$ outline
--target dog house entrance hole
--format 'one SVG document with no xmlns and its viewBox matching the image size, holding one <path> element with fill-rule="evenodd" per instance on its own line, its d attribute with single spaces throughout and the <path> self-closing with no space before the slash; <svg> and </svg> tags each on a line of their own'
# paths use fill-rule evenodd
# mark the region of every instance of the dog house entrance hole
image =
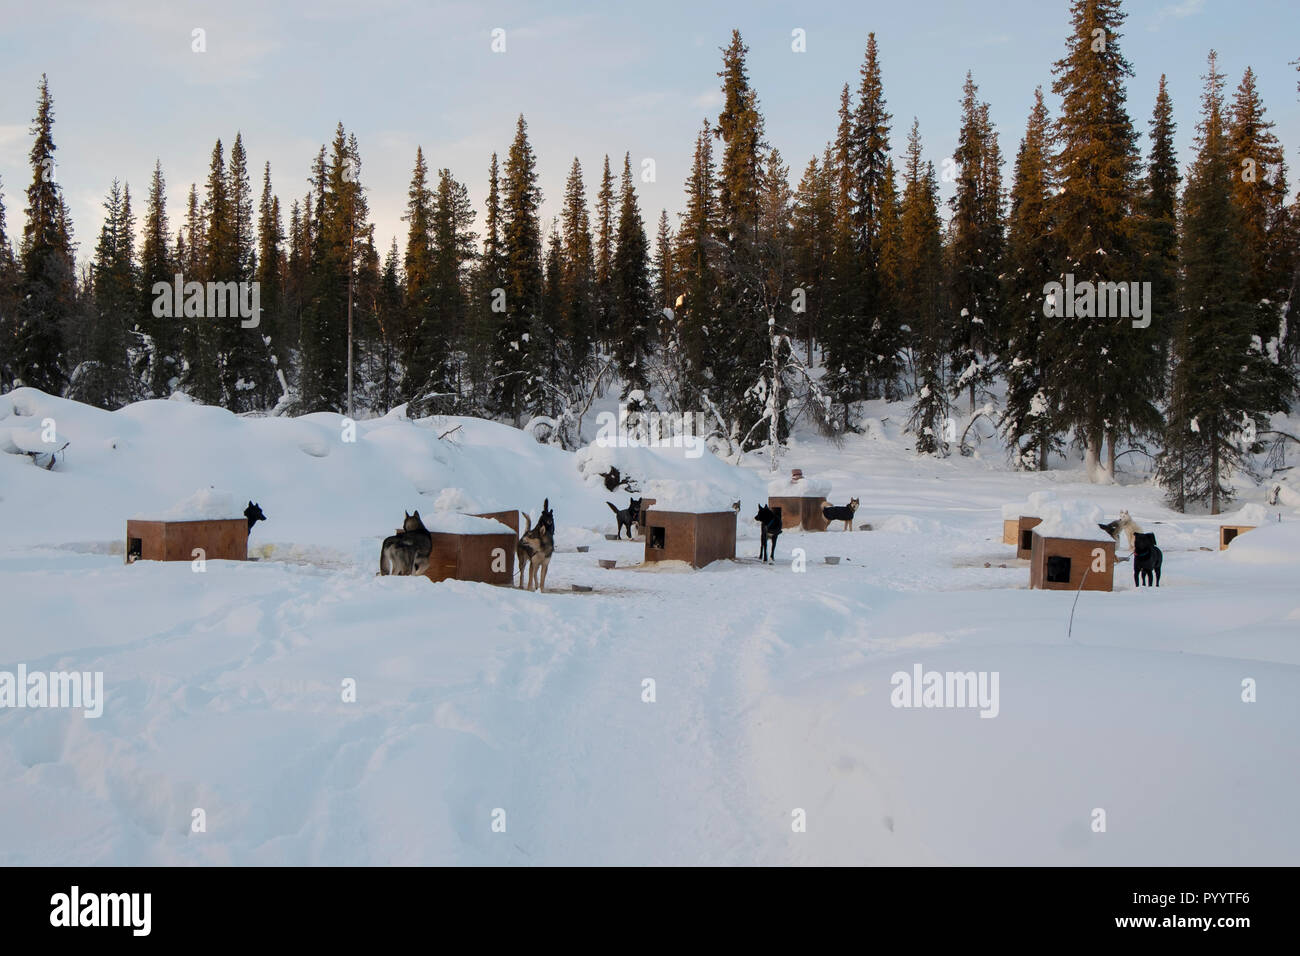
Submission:
<svg viewBox="0 0 1300 956">
<path fill-rule="evenodd" d="M 1046 563 L 1046 581 L 1052 583 L 1070 583 L 1071 558 L 1055 555 L 1048 555 Z"/>
<path fill-rule="evenodd" d="M 142 538 L 136 537 L 129 537 L 127 544 L 127 558 L 128 562 L 142 557 Z"/>
<path fill-rule="evenodd" d="M 1032 540 L 1033 532 L 1030 528 L 1021 532 L 1021 550 L 1029 551 L 1032 550 Z"/>
<path fill-rule="evenodd" d="M 666 538 L 665 527 L 661 526 L 652 526 L 649 530 L 649 537 L 648 546 L 653 549 L 661 550 L 665 548 L 665 540 Z"/>
<path fill-rule="evenodd" d="M 1223 543 L 1226 547 L 1239 533 L 1238 529 L 1234 528 L 1224 528 L 1223 533 Z"/>
</svg>

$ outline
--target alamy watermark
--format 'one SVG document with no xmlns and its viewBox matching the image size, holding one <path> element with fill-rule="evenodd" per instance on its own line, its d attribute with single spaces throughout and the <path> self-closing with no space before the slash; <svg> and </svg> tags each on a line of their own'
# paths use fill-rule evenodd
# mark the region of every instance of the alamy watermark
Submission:
<svg viewBox="0 0 1300 956">
<path fill-rule="evenodd" d="M 0 671 L 0 708 L 83 708 L 85 718 L 98 718 L 103 714 L 103 672 L 27 671 L 26 664 L 18 664 L 16 672 Z"/>
<path fill-rule="evenodd" d="M 151 287 L 154 298 L 152 313 L 157 318 L 215 318 L 240 317 L 242 328 L 256 328 L 260 323 L 260 282 L 185 282 L 182 274 L 177 273 L 173 283 L 157 282 Z"/>
<path fill-rule="evenodd" d="M 980 718 L 993 718 L 999 714 L 999 672 L 981 672 L 924 671 L 920 663 L 913 665 L 912 672 L 898 671 L 891 676 L 891 705 L 896 708 L 980 708 Z"/>
<path fill-rule="evenodd" d="M 706 420 L 703 412 L 665 413 L 654 411 L 629 411 L 626 404 L 620 404 L 618 413 L 604 411 L 597 415 L 598 432 L 595 445 L 606 448 L 647 447 L 665 448 L 670 447 L 686 449 L 686 458 L 700 458 L 705 450 Z"/>
<path fill-rule="evenodd" d="M 1066 274 L 1064 284 L 1054 280 L 1044 285 L 1043 316 L 1050 318 L 1132 318 L 1132 328 L 1145 329 L 1151 325 L 1151 282 L 1098 282 L 1084 281 L 1076 284 L 1073 274 Z"/>
</svg>

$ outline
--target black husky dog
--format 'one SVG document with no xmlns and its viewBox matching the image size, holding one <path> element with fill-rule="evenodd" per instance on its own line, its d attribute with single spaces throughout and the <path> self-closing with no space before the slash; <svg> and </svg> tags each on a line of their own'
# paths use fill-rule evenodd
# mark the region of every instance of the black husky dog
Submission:
<svg viewBox="0 0 1300 956">
<path fill-rule="evenodd" d="M 768 561 L 768 542 L 771 541 L 771 561 L 775 563 L 775 547 L 777 539 L 782 530 L 782 522 L 780 516 L 766 505 L 761 504 L 754 519 L 760 523 L 761 535 L 761 546 L 760 561 Z"/>
<path fill-rule="evenodd" d="M 248 532 L 250 532 L 257 521 L 262 520 L 267 520 L 259 505 L 250 500 L 244 514 L 248 523 Z"/>
<path fill-rule="evenodd" d="M 1151 586 L 1153 577 L 1155 586 L 1159 588 L 1162 564 L 1162 552 L 1156 545 L 1156 536 L 1152 533 L 1137 532 L 1135 536 L 1136 543 L 1133 558 L 1134 578 L 1135 588 L 1144 585 Z"/>
<path fill-rule="evenodd" d="M 851 499 L 847 506 L 826 506 L 822 508 L 824 517 L 828 524 L 835 521 L 843 521 L 845 525 L 845 530 L 852 530 L 851 526 L 854 515 L 859 505 L 859 499 L 855 497 Z"/>
<path fill-rule="evenodd" d="M 640 526 L 641 522 L 641 515 L 642 499 L 630 498 L 628 508 L 620 510 L 612 502 L 606 502 L 616 516 L 618 525 L 618 534 L 621 539 L 622 528 L 627 527 L 629 540 L 633 537 L 633 525 Z"/>
</svg>

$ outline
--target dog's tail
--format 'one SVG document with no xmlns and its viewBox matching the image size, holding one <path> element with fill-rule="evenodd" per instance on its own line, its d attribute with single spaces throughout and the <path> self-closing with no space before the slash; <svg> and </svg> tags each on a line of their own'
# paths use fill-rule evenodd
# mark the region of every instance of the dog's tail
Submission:
<svg viewBox="0 0 1300 956">
<path fill-rule="evenodd" d="M 619 514 L 619 510 L 611 501 L 606 503 L 617 516 Z"/>
</svg>

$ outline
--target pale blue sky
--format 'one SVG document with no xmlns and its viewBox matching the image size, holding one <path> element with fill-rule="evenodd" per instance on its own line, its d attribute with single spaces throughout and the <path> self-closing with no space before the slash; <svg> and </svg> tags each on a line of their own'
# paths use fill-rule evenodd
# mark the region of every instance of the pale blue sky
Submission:
<svg viewBox="0 0 1300 956">
<path fill-rule="evenodd" d="M 0 0 L 0 167 L 11 236 L 21 234 L 36 83 L 46 71 L 55 97 L 58 175 L 70 203 L 83 260 L 94 249 L 105 191 L 114 176 L 129 182 L 140 210 L 155 156 L 163 161 L 174 228 L 191 181 L 203 182 L 213 140 L 243 132 L 257 189 L 266 159 L 285 209 L 305 192 L 310 161 L 340 119 L 359 139 L 379 246 L 406 232 L 400 220 L 417 143 L 434 169 L 445 166 L 469 185 L 480 219 L 490 153 L 507 151 L 517 114 L 525 113 L 538 159 L 547 219 L 556 213 L 572 156 L 579 156 L 593 197 L 602 158 L 656 161 L 657 180 L 637 186 L 650 233 L 665 206 L 676 223 L 696 129 L 717 114 L 719 51 L 737 26 L 750 48 L 750 72 L 766 118 L 768 138 L 791 164 L 793 181 L 833 134 L 840 86 L 856 86 L 868 31 L 878 33 L 887 105 L 894 115 L 893 152 L 900 154 L 913 116 L 919 117 L 926 153 L 939 166 L 955 145 L 963 74 L 971 69 L 1001 134 L 1008 175 L 1037 83 L 1050 92 L 1052 62 L 1061 54 L 1068 29 L 1068 0 L 1002 0 L 998 2 L 778 2 L 510 3 L 329 0 L 275 4 L 259 0 L 110 0 L 33 3 Z M 1178 120 L 1179 162 L 1189 162 L 1206 51 L 1216 47 L 1231 90 L 1250 64 L 1286 150 L 1294 192 L 1300 148 L 1300 106 L 1292 62 L 1300 53 L 1300 7 L 1292 0 L 1130 0 L 1122 45 L 1136 72 L 1129 85 L 1129 111 L 1144 134 L 1161 71 L 1168 74 Z M 191 29 L 206 29 L 207 52 L 191 52 Z M 807 53 L 791 52 L 791 30 L 806 30 Z M 491 52 L 491 30 L 506 30 L 506 53 Z"/>
</svg>

